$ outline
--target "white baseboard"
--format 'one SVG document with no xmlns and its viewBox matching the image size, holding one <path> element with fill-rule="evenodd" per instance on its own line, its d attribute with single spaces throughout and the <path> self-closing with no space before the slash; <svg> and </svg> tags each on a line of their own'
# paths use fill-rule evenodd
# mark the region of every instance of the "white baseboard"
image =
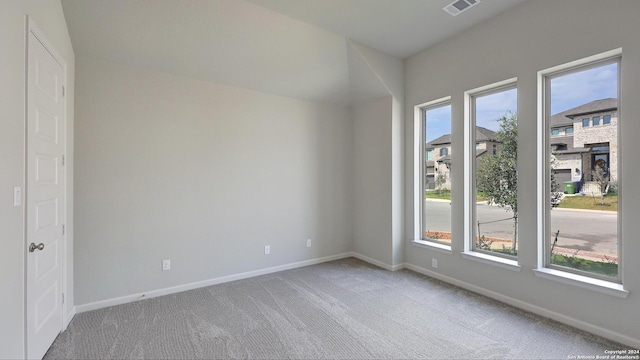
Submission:
<svg viewBox="0 0 640 360">
<path fill-rule="evenodd" d="M 404 264 L 400 264 L 392 265 L 386 263 L 372 258 L 361 254 L 356 252 L 351 252 L 351 256 L 363 261 L 390 271 L 396 271 L 401 269 L 404 268 Z"/>
<path fill-rule="evenodd" d="M 405 263 L 404 267 L 408 269 L 422 274 L 448 283 L 488 297 L 501 302 L 571 326 L 635 348 L 640 348 L 640 340 L 591 324 L 582 321 L 526 302 L 495 292 L 480 287 L 427 269 L 413 264 Z"/>
<path fill-rule="evenodd" d="M 76 308 L 74 305 L 71 310 L 67 313 L 65 315 L 63 327 L 63 331 L 66 329 L 73 318 L 76 314 Z"/>
<path fill-rule="evenodd" d="M 335 255 L 307 260 L 299 262 L 281 265 L 262 269 L 225 276 L 166 288 L 158 289 L 147 292 L 133 294 L 94 302 L 75 306 L 73 311 L 79 313 L 129 303 L 137 301 L 176 293 L 223 283 L 249 278 L 272 273 L 336 260 L 353 256 L 352 252 L 348 252 Z"/>
</svg>

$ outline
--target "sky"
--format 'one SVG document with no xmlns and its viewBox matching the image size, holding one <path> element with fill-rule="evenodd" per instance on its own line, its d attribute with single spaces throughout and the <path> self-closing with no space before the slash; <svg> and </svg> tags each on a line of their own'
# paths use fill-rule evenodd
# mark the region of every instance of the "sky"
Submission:
<svg viewBox="0 0 640 360">
<path fill-rule="evenodd" d="M 555 114 L 595 100 L 607 98 L 617 98 L 618 80 L 618 64 L 614 63 L 553 78 L 550 82 L 551 92 L 551 114 Z M 498 124 L 496 120 L 504 115 L 509 111 L 517 113 L 517 89 L 511 89 L 506 91 L 483 96 L 476 98 L 476 124 L 494 131 L 498 131 Z M 451 106 L 447 105 L 426 110 L 426 141 L 428 142 L 445 134 L 451 134 Z"/>
</svg>

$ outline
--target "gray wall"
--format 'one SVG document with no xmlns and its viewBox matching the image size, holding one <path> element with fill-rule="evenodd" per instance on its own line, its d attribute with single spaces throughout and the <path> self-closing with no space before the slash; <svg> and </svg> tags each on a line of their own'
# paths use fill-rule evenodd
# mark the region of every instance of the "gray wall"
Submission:
<svg viewBox="0 0 640 360">
<path fill-rule="evenodd" d="M 353 140 L 354 188 L 353 196 L 354 200 L 354 231 L 353 250 L 358 253 L 381 262 L 387 265 L 392 265 L 392 213 L 391 202 L 392 198 L 391 153 L 391 120 L 393 97 L 389 97 L 356 106 L 352 110 L 354 136 Z"/>
<path fill-rule="evenodd" d="M 24 207 L 13 207 L 13 186 L 22 186 L 24 190 L 25 174 L 25 26 L 25 14 L 29 16 L 46 35 L 48 39 L 67 62 L 68 80 L 66 103 L 68 121 L 67 136 L 68 143 L 67 154 L 71 156 L 73 140 L 74 55 L 61 6 L 59 1 L 13 0 L 15 1 L 0 1 L 0 90 L 0 109 L 2 109 L 2 131 L 0 131 L 0 172 L 0 229 L 2 229 L 0 259 L 0 329 L 0 358 L 22 358 L 24 354 L 24 275 L 26 246 L 24 236 Z M 68 229 L 72 230 L 73 208 L 72 188 L 73 158 L 68 156 L 67 179 Z M 67 281 L 72 281 L 72 254 L 68 253 L 68 265 L 69 269 Z M 64 310 L 69 311 L 73 304 L 72 292 L 67 292 L 69 299 Z M 71 250 L 73 242 L 73 232 L 67 232 L 67 242 Z"/>
<path fill-rule="evenodd" d="M 352 119 L 354 126 L 354 224 L 354 251 L 373 259 L 386 268 L 400 266 L 404 259 L 403 214 L 404 175 L 403 170 L 403 141 L 404 66 L 403 61 L 365 45 L 350 40 L 350 44 L 364 61 L 366 67 L 374 73 L 375 77 L 391 96 L 362 103 L 352 106 Z"/>
<path fill-rule="evenodd" d="M 352 128 L 348 109 L 317 104 L 79 57 L 77 61 L 76 154 L 76 215 L 75 280 L 77 305 L 315 258 L 352 251 L 351 182 L 351 151 Z M 171 259 L 172 271 L 161 272 L 161 259 Z M 306 248 L 306 238 L 313 238 L 313 248 Z M 271 245 L 271 255 L 264 255 L 264 245 Z"/>
<path fill-rule="evenodd" d="M 431 270 L 431 257 L 439 258 L 437 272 L 451 278 L 579 321 L 597 327 L 602 333 L 613 332 L 640 341 L 640 299 L 637 295 L 640 290 L 640 242 L 636 240 L 640 230 L 640 223 L 634 220 L 640 212 L 640 203 L 631 199 L 640 199 L 640 187 L 634 185 L 640 181 L 640 167 L 636 165 L 640 144 L 636 139 L 640 131 L 640 122 L 636 118 L 640 111 L 640 104 L 636 99 L 640 89 L 640 42 L 639 1 L 550 0 L 546 1 L 529 1 L 405 60 L 406 114 L 412 114 L 415 105 L 446 96 L 452 95 L 452 132 L 456 141 L 452 153 L 455 173 L 463 174 L 463 91 L 514 77 L 518 78 L 519 165 L 520 245 L 519 259 L 523 271 L 515 272 L 463 259 L 460 254 L 463 249 L 463 176 L 454 177 L 452 206 L 453 226 L 453 254 L 447 254 L 407 244 L 404 261 Z M 532 271 L 537 262 L 536 183 L 536 124 L 537 71 L 614 49 L 623 47 L 621 98 L 621 123 L 623 127 L 621 147 L 621 169 L 623 181 L 621 206 L 623 251 L 622 258 L 625 288 L 630 292 L 628 298 L 622 299 L 535 277 Z M 411 234 L 413 227 L 412 187 L 413 169 L 408 167 L 406 171 L 405 233 Z M 405 132 L 406 143 L 405 152 L 407 164 L 413 164 L 413 119 L 407 117 Z"/>
</svg>

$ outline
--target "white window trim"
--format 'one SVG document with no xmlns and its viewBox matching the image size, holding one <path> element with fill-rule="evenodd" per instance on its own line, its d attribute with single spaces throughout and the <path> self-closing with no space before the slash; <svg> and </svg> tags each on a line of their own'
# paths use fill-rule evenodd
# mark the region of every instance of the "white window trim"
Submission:
<svg viewBox="0 0 640 360">
<path fill-rule="evenodd" d="M 549 161 L 550 155 L 546 150 L 549 140 L 546 111 L 550 106 L 546 98 L 547 88 L 547 77 L 574 70 L 596 66 L 600 63 L 616 59 L 621 65 L 622 47 L 613 50 L 543 70 L 538 72 L 537 87 L 537 188 L 537 247 L 538 253 L 537 268 L 533 269 L 535 276 L 621 297 L 626 297 L 627 292 L 623 287 L 622 256 L 622 244 L 624 240 L 618 241 L 618 266 L 619 272 L 617 281 L 608 281 L 600 278 L 577 274 L 572 272 L 547 267 L 547 259 L 546 250 L 550 245 L 550 239 L 546 236 L 550 229 L 550 206 L 547 201 L 550 192 L 549 169 Z M 622 176 L 618 178 L 619 189 L 619 208 L 621 208 L 622 192 Z M 617 232 L 618 238 L 622 240 L 621 216 L 618 216 Z M 618 147 L 621 151 L 621 144 L 620 127 L 618 127 Z M 621 156 L 618 156 L 618 167 L 622 168 Z M 618 97 L 620 97 L 620 81 L 618 81 Z M 618 66 L 618 77 L 620 78 L 621 67 Z M 618 113 L 620 113 L 620 101 L 618 101 Z"/>
<path fill-rule="evenodd" d="M 624 289 L 622 284 L 612 282 L 576 274 L 555 269 L 545 268 L 539 269 L 532 269 L 534 273 L 537 277 L 562 283 L 568 285 L 574 286 L 613 296 L 621 298 L 625 298 L 628 296 L 629 292 Z"/>
<path fill-rule="evenodd" d="M 521 271 L 521 267 L 516 259 L 508 259 L 503 257 L 488 255 L 490 254 L 474 251 L 466 251 L 461 253 L 462 257 L 466 259 L 498 267 L 504 269 L 515 271 Z"/>
<path fill-rule="evenodd" d="M 452 254 L 453 252 L 451 246 L 452 245 L 448 245 L 441 243 L 431 241 L 421 240 L 411 240 L 412 244 L 415 246 L 432 250 L 439 252 L 448 254 Z"/>
<path fill-rule="evenodd" d="M 475 231 L 474 222 L 476 218 L 475 213 L 475 196 L 473 196 L 475 180 L 475 125 L 472 102 L 473 98 L 479 95 L 489 94 L 513 88 L 517 88 L 517 78 L 512 78 L 470 90 L 464 92 L 464 192 L 464 248 L 463 257 L 487 263 L 492 263 L 506 265 L 511 268 L 515 264 L 519 269 L 517 258 L 508 258 L 500 256 L 495 256 L 485 253 L 478 252 L 473 249 L 473 244 L 475 241 Z"/>
<path fill-rule="evenodd" d="M 414 106 L 414 132 L 413 136 L 414 148 L 413 178 L 414 182 L 413 187 L 414 212 L 413 221 L 414 229 L 412 237 L 412 242 L 417 245 L 427 245 L 435 249 L 446 250 L 451 250 L 451 246 L 424 240 L 422 234 L 422 205 L 424 194 L 424 178 L 423 174 L 426 174 L 424 155 L 425 157 L 425 145 L 424 132 L 422 128 L 422 119 L 424 110 L 441 105 L 451 104 L 451 96 L 448 96 Z"/>
</svg>

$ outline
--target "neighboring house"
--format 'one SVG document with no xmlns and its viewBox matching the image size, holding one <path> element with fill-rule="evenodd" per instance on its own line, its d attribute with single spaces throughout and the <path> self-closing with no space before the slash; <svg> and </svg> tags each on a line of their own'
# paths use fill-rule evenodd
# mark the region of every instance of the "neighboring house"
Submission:
<svg viewBox="0 0 640 360">
<path fill-rule="evenodd" d="M 550 144 L 557 159 L 554 170 L 556 180 L 561 186 L 564 181 L 580 181 L 585 182 L 592 181 L 592 172 L 597 164 L 601 166 L 611 181 L 618 179 L 617 154 L 618 142 L 617 138 L 618 110 L 617 99 L 608 98 L 591 102 L 554 115 L 550 118 Z"/>
<path fill-rule="evenodd" d="M 426 144 L 426 189 L 436 189 L 436 179 L 439 173 L 444 175 L 444 179 L 443 188 L 450 189 L 451 185 L 451 134 L 445 134 L 431 141 Z M 498 150 L 498 144 L 495 132 L 483 127 L 476 126 L 476 161 L 479 166 L 479 158 L 489 155 L 494 155 Z"/>
</svg>

